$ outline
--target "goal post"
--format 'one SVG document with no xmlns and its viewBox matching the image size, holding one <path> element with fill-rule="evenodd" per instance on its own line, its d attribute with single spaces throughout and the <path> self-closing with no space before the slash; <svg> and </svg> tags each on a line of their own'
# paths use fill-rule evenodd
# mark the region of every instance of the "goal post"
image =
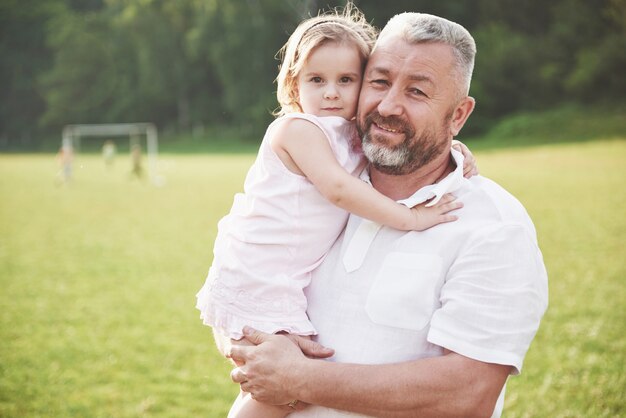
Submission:
<svg viewBox="0 0 626 418">
<path fill-rule="evenodd" d="M 80 141 L 82 137 L 93 137 L 128 136 L 131 140 L 142 135 L 146 136 L 146 148 L 148 159 L 148 173 L 151 180 L 156 184 L 160 182 L 157 172 L 158 140 L 157 127 L 151 123 L 123 123 L 121 124 L 92 124 L 68 125 L 64 127 L 62 137 L 62 146 L 66 147 L 69 146 L 77 150 L 80 150 Z"/>
</svg>

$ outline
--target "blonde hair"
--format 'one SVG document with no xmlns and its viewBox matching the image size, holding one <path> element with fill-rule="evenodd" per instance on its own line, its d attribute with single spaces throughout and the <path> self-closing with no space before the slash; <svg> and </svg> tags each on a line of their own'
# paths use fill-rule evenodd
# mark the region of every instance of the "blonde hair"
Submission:
<svg viewBox="0 0 626 418">
<path fill-rule="evenodd" d="M 299 24 L 286 43 L 277 54 L 281 60 L 280 70 L 276 79 L 277 85 L 277 98 L 280 106 L 274 113 L 277 117 L 289 113 L 302 111 L 299 101 L 297 78 L 306 61 L 312 52 L 318 47 L 331 42 L 352 44 L 357 47 L 362 60 L 363 69 L 371 51 L 377 35 L 376 29 L 368 23 L 361 11 L 350 2 L 342 9 L 336 9 L 305 20 Z"/>
</svg>

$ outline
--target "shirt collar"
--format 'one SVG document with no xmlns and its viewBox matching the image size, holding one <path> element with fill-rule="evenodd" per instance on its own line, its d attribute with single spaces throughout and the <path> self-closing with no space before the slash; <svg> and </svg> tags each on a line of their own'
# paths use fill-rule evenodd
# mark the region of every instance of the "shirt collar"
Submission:
<svg viewBox="0 0 626 418">
<path fill-rule="evenodd" d="M 464 158 L 461 152 L 451 148 L 451 154 L 456 164 L 455 170 L 447 175 L 447 176 L 437 183 L 425 186 L 416 191 L 413 195 L 405 199 L 396 201 L 408 207 L 412 207 L 431 199 L 427 206 L 431 206 L 437 203 L 445 194 L 454 192 L 460 188 L 465 180 L 463 174 L 463 166 Z M 371 184 L 368 171 L 364 170 L 361 175 L 361 179 Z"/>
</svg>

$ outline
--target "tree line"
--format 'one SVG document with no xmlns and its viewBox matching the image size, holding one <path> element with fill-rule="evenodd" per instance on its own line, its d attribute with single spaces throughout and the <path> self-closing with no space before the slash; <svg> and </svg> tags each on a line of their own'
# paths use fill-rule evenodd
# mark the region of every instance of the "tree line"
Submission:
<svg viewBox="0 0 626 418">
<path fill-rule="evenodd" d="M 42 136 L 58 134 L 66 123 L 154 122 L 163 130 L 185 134 L 206 127 L 239 127 L 242 136 L 253 138 L 264 130 L 276 105 L 274 80 L 279 64 L 274 56 L 301 19 L 316 14 L 319 9 L 345 5 L 345 1 L 280 0 L 2 0 L 0 8 L 0 148 L 35 147 Z M 477 100 L 477 108 L 466 130 L 479 134 L 500 118 L 515 111 L 546 109 L 567 102 L 623 102 L 626 91 L 626 0 L 470 0 L 398 0 L 394 1 L 362 0 L 354 2 L 379 29 L 394 14 L 409 10 L 436 14 L 463 24 L 475 36 L 478 52 L 471 93 Z"/>
</svg>

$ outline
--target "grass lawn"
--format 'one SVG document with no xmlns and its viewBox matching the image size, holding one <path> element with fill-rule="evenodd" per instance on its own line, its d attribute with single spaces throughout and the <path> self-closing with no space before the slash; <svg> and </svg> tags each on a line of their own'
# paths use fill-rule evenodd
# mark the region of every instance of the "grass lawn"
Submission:
<svg viewBox="0 0 626 418">
<path fill-rule="evenodd" d="M 76 157 L 74 182 L 68 186 L 55 185 L 56 161 L 52 155 L 0 155 L 0 417 L 224 417 L 238 389 L 228 379 L 229 364 L 214 351 L 209 329 L 202 326 L 193 304 L 210 262 L 217 220 L 228 211 L 233 193 L 239 190 L 253 155 L 161 155 L 161 170 L 167 181 L 162 188 L 129 178 L 130 163 L 120 156 L 114 169 L 107 171 L 97 155 Z M 626 314 L 625 263 L 626 145 L 625 139 L 477 152 L 481 172 L 502 184 L 525 204 L 536 224 L 550 278 L 550 307 L 528 355 L 522 375 L 509 380 L 505 417 L 618 417 L 626 415 L 623 397 L 626 390 Z"/>
</svg>

